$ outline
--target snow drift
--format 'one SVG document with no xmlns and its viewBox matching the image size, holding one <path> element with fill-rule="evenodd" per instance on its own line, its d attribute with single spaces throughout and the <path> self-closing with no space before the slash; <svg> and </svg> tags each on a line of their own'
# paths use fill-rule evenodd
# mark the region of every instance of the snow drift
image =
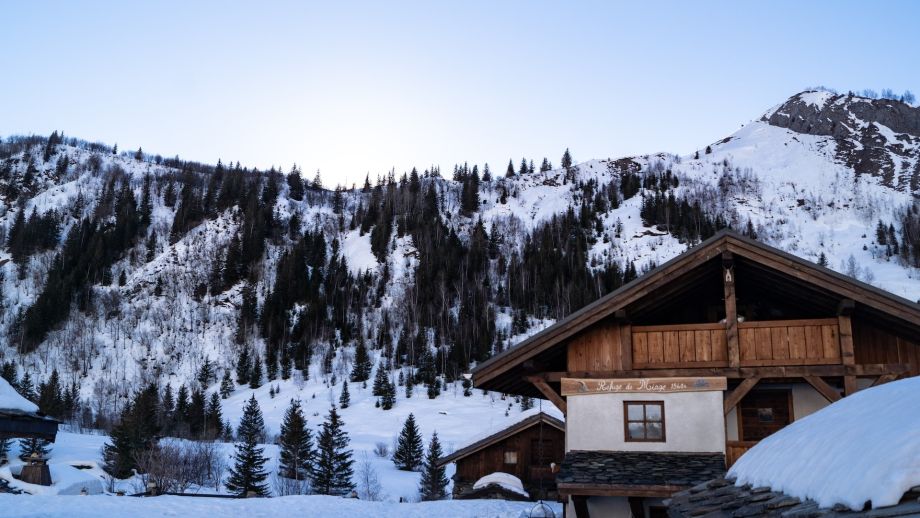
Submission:
<svg viewBox="0 0 920 518">
<path fill-rule="evenodd" d="M 808 498 L 825 507 L 841 504 L 860 511 L 868 501 L 875 508 L 897 504 L 907 490 L 920 484 L 920 378 L 909 378 L 858 392 L 788 426 L 763 440 L 739 459 L 729 471 L 728 478 L 736 478 L 736 485 L 768 486 L 772 489 L 803 499 Z"/>
</svg>

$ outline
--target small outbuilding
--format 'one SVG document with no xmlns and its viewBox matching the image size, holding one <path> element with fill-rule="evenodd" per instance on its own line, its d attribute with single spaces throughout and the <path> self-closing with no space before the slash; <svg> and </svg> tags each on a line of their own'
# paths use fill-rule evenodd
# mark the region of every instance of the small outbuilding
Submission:
<svg viewBox="0 0 920 518">
<path fill-rule="evenodd" d="M 0 439 L 21 438 L 36 438 L 53 442 L 56 437 L 59 421 L 38 413 L 39 407 L 22 396 L 4 379 L 0 377 Z M 36 456 L 30 459 L 28 465 L 23 468 L 22 479 L 27 482 L 42 485 L 52 485 L 51 475 L 45 459 Z"/>
<path fill-rule="evenodd" d="M 0 438 L 38 438 L 54 442 L 58 427 L 58 421 L 40 413 L 37 405 L 19 394 L 5 379 L 0 378 Z"/>
<path fill-rule="evenodd" d="M 499 431 L 474 442 L 441 459 L 440 465 L 456 463 L 453 490 L 454 498 L 462 498 L 481 493 L 473 488 L 476 482 L 492 473 L 503 473 L 512 475 L 521 481 L 524 490 L 533 498 L 554 498 L 556 493 L 553 465 L 560 465 L 565 454 L 565 425 L 563 421 L 544 412 L 538 412 L 528 415 Z"/>
</svg>

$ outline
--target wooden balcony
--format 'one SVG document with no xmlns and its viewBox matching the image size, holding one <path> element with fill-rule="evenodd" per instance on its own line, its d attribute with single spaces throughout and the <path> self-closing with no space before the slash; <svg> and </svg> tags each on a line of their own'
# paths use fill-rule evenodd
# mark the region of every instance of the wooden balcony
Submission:
<svg viewBox="0 0 920 518">
<path fill-rule="evenodd" d="M 739 367 L 798 365 L 825 365 L 842 363 L 839 319 L 835 318 L 823 319 L 738 322 L 737 326 Z M 712 367 L 730 367 L 726 324 L 715 323 L 650 326 L 633 326 L 631 330 L 632 357 L 634 368 L 638 369 Z"/>
</svg>

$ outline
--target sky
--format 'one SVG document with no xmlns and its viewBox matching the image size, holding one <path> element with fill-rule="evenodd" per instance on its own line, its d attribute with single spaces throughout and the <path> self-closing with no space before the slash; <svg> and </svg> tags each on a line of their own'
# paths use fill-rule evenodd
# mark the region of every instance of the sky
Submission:
<svg viewBox="0 0 920 518">
<path fill-rule="evenodd" d="M 262 2 L 5 2 L 0 19 L 0 135 L 63 132 L 68 135 L 198 161 L 239 161 L 249 167 L 290 169 L 295 162 L 310 178 L 318 168 L 326 185 L 361 183 L 365 176 L 439 165 L 447 175 L 455 163 L 486 163 L 503 172 L 509 160 L 549 158 L 556 165 L 567 147 L 577 161 L 667 151 L 687 154 L 726 136 L 807 86 L 824 85 L 844 91 L 868 88 L 920 91 L 919 2 L 774 1 L 766 2 L 634 2 L 448 1 L 393 2 L 266 1 Z"/>
</svg>

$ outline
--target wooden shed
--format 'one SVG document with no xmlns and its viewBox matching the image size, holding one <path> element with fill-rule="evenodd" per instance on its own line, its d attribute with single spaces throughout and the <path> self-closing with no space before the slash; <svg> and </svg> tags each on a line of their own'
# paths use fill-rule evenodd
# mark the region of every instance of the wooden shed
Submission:
<svg viewBox="0 0 920 518">
<path fill-rule="evenodd" d="M 441 465 L 456 463 L 453 491 L 454 498 L 461 498 L 472 491 L 473 484 L 482 477 L 495 472 L 509 473 L 519 478 L 532 498 L 546 498 L 555 496 L 555 477 L 551 467 L 553 463 L 560 465 L 565 453 L 565 422 L 543 412 L 538 412 L 502 430 L 460 449 L 440 460 Z"/>
</svg>

